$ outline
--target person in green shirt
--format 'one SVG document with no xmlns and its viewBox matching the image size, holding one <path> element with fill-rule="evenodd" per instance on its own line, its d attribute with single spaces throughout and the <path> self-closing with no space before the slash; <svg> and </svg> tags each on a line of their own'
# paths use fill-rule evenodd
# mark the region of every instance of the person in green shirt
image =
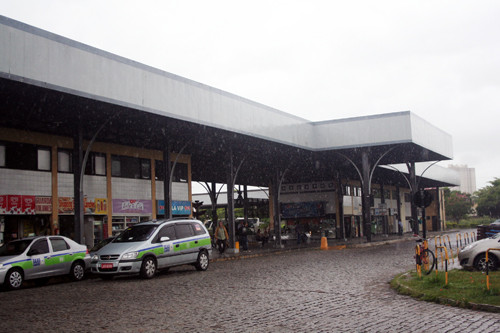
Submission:
<svg viewBox="0 0 500 333">
<path fill-rule="evenodd" d="M 227 230 L 224 225 L 222 221 L 219 221 L 219 223 L 215 231 L 214 236 L 216 240 L 217 245 L 219 249 L 220 254 L 224 253 L 225 250 L 227 246 L 228 239 L 229 239 Z"/>
</svg>

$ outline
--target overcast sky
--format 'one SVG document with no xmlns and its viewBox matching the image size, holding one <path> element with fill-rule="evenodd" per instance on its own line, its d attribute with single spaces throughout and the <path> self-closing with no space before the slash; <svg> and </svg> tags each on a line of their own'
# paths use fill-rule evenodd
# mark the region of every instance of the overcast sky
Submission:
<svg viewBox="0 0 500 333">
<path fill-rule="evenodd" d="M 55 0 L 36 1 L 0 0 L 0 14 L 98 48 L 221 89 L 312 121 L 328 120 L 409 110 L 453 136 L 454 160 L 438 163 L 445 168 L 449 164 L 465 164 L 475 169 L 478 189 L 500 176 L 499 131 L 500 121 L 500 1 L 421 1 L 369 1 L 259 0 L 197 1 Z"/>
</svg>

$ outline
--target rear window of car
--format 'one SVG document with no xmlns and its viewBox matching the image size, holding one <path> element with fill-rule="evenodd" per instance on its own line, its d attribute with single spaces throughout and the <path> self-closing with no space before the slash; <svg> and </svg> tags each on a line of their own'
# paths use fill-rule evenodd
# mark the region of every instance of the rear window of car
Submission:
<svg viewBox="0 0 500 333">
<path fill-rule="evenodd" d="M 64 239 L 60 238 L 50 238 L 50 241 L 54 252 L 62 251 L 66 250 L 70 248 L 69 246 Z"/>
<path fill-rule="evenodd" d="M 154 232 L 158 227 L 155 225 L 138 225 L 127 228 L 112 242 L 116 243 L 127 242 L 135 242 L 144 241 L 150 238 Z"/>
<path fill-rule="evenodd" d="M 196 223 L 192 223 L 192 225 L 195 235 L 201 235 L 205 234 L 205 230 L 204 229 L 200 224 Z"/>
</svg>

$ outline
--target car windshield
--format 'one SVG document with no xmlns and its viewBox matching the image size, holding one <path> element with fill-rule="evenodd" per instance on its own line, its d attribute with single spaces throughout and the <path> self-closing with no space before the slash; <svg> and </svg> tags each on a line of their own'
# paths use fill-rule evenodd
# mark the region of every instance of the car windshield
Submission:
<svg viewBox="0 0 500 333">
<path fill-rule="evenodd" d="M 156 225 L 135 225 L 137 226 L 130 227 L 126 229 L 113 241 L 114 243 L 129 242 L 135 242 L 144 241 L 148 239 L 153 233 L 157 227 Z"/>
<path fill-rule="evenodd" d="M 96 252 L 103 247 L 109 243 L 115 238 L 111 237 L 100 241 L 93 247 L 88 251 L 91 252 Z"/>
<path fill-rule="evenodd" d="M 30 245 L 33 240 L 29 239 L 30 240 L 18 240 L 12 241 L 0 247 L 0 256 L 5 256 L 18 255 L 24 252 L 29 245 Z"/>
</svg>

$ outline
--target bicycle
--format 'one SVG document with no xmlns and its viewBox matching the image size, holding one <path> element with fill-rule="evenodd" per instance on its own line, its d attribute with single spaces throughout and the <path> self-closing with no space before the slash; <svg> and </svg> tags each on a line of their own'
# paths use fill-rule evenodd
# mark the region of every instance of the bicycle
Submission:
<svg viewBox="0 0 500 333">
<path fill-rule="evenodd" d="M 415 255 L 417 270 L 417 272 L 422 272 L 427 275 L 431 273 L 435 266 L 436 262 L 434 253 L 428 249 L 428 239 L 417 239 L 417 244 L 415 250 Z"/>
</svg>

